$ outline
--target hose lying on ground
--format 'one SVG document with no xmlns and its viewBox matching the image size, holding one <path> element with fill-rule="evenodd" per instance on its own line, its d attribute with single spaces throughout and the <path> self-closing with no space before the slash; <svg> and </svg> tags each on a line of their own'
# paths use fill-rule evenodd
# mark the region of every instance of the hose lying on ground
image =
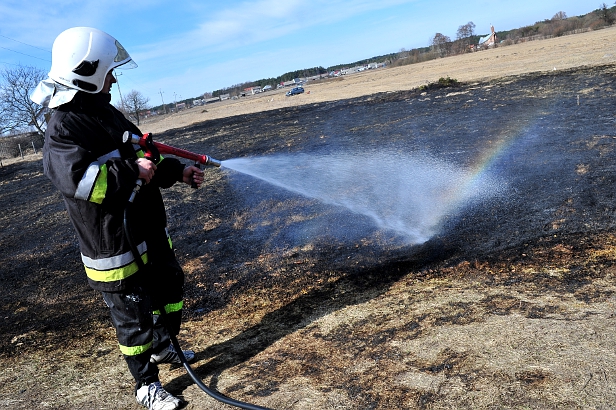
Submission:
<svg viewBox="0 0 616 410">
<path fill-rule="evenodd" d="M 199 388 L 213 398 L 223 403 L 240 408 L 250 410 L 272 410 L 264 407 L 243 402 L 229 398 L 214 390 L 207 387 L 199 377 L 193 370 L 188 363 L 185 357 L 177 339 L 171 332 L 168 332 L 170 337 L 171 342 L 177 353 L 183 366 L 190 377 Z M 134 190 L 124 211 L 123 227 L 130 247 L 136 262 L 140 270 L 145 267 L 140 254 L 133 240 L 130 227 L 130 222 L 129 214 L 132 203 L 141 186 L 139 181 Z M 165 318 L 166 313 L 163 307 L 159 310 L 163 320 L 163 324 L 166 323 Z"/>
</svg>

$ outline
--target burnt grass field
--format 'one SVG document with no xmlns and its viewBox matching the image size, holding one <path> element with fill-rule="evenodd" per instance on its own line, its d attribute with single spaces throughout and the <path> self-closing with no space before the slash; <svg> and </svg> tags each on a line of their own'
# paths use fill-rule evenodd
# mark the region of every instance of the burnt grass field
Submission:
<svg viewBox="0 0 616 410">
<path fill-rule="evenodd" d="M 476 167 L 501 179 L 505 188 L 499 196 L 456 211 L 443 219 L 438 232 L 424 244 L 406 244 L 393 233 L 378 229 L 368 219 L 222 168 L 206 170 L 207 185 L 197 191 L 180 184 L 164 192 L 171 236 L 186 274 L 185 323 L 179 342 L 196 350 L 195 369 L 208 385 L 231 397 L 278 409 L 522 408 L 616 408 L 614 313 L 616 260 L 616 149 L 614 87 L 615 65 L 524 75 L 483 82 L 388 93 L 214 120 L 155 135 L 155 140 L 222 159 L 293 153 L 324 153 L 383 149 L 426 153 L 464 167 Z M 0 170 L 0 392 L 0 407 L 19 409 L 44 408 L 73 409 L 138 409 L 132 394 L 132 380 L 120 356 L 103 298 L 87 287 L 77 242 L 58 192 L 43 175 L 41 158 L 4 165 Z M 182 369 L 162 368 L 161 377 L 168 390 L 185 398 L 189 409 L 227 409 L 201 393 Z M 367 167 L 379 167 L 363 157 Z"/>
</svg>

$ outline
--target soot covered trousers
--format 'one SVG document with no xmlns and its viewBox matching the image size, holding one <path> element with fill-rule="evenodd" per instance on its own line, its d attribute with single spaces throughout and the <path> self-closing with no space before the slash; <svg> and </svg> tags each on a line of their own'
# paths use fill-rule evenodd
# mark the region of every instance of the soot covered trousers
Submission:
<svg viewBox="0 0 616 410">
<path fill-rule="evenodd" d="M 149 362 L 152 353 L 159 353 L 170 345 L 169 331 L 176 337 L 180 330 L 183 299 L 184 274 L 178 262 L 165 234 L 164 237 L 159 237 L 152 241 L 147 241 L 149 262 L 144 272 L 138 273 L 140 279 L 123 292 L 101 292 L 109 309 L 120 347 L 130 371 L 138 386 L 158 381 L 158 366 Z M 156 313 L 164 306 L 167 313 L 164 317 Z"/>
</svg>

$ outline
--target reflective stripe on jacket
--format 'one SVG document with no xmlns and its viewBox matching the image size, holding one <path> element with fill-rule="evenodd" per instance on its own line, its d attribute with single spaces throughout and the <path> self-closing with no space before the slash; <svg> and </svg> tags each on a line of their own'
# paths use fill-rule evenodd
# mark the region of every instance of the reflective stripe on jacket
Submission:
<svg viewBox="0 0 616 410">
<path fill-rule="evenodd" d="M 121 158 L 119 150 L 115 150 L 100 157 L 89 165 L 77 187 L 75 194 L 75 198 L 84 200 L 88 200 L 96 203 L 101 204 L 105 196 L 107 188 L 107 167 L 106 162 L 112 158 Z"/>
<path fill-rule="evenodd" d="M 60 191 L 64 198 L 67 210 L 78 237 L 83 261 L 90 285 L 95 289 L 110 292 L 124 289 L 138 268 L 123 228 L 124 211 L 140 172 L 135 160 L 144 155 L 141 147 L 122 142 L 122 135 L 127 130 L 138 135 L 142 132 L 109 103 L 110 96 L 106 94 L 88 94 L 80 91 L 72 101 L 59 107 L 50 119 L 46 132 L 43 156 L 44 173 Z M 166 229 L 166 215 L 160 189 L 169 187 L 182 179 L 183 164 L 171 157 L 157 164 L 155 175 L 148 185 L 143 185 L 132 206 L 131 224 L 134 242 L 139 244 L 139 252 L 143 261 L 148 262 L 147 247 L 148 238 L 160 237 L 151 233 Z"/>
</svg>

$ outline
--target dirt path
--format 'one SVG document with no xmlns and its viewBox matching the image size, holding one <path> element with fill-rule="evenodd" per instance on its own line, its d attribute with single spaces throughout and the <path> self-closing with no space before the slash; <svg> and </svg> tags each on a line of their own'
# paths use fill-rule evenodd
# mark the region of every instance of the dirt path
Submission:
<svg viewBox="0 0 616 410">
<path fill-rule="evenodd" d="M 616 407 L 616 284 L 616 234 L 614 185 L 616 181 L 616 123 L 614 39 L 616 28 L 586 34 L 513 46 L 425 64 L 359 74 L 336 83 L 306 87 L 312 92 L 291 99 L 274 94 L 226 105 L 191 118 L 189 112 L 150 125 L 162 142 L 226 159 L 277 154 L 288 156 L 306 153 L 316 155 L 386 146 L 403 154 L 420 150 L 471 171 L 472 182 L 490 175 L 503 183 L 502 195 L 470 205 L 455 207 L 439 221 L 439 231 L 425 243 L 410 245 L 367 218 L 223 169 L 207 169 L 208 185 L 196 192 L 180 185 L 165 191 L 171 235 L 187 277 L 184 326 L 179 339 L 197 352 L 194 368 L 210 387 L 234 398 L 277 409 L 567 409 Z M 121 357 L 103 300 L 86 283 L 76 241 L 60 196 L 43 175 L 39 158 L 0 167 L 0 342 L 0 407 L 15 409 L 139 409 L 132 394 L 132 380 Z M 231 409 L 202 394 L 182 370 L 162 366 L 161 378 L 168 390 L 187 399 L 187 410 Z M 435 89 L 422 93 L 412 87 L 446 76 L 470 82 L 457 89 Z M 380 164 L 367 162 L 368 170 Z"/>
</svg>

